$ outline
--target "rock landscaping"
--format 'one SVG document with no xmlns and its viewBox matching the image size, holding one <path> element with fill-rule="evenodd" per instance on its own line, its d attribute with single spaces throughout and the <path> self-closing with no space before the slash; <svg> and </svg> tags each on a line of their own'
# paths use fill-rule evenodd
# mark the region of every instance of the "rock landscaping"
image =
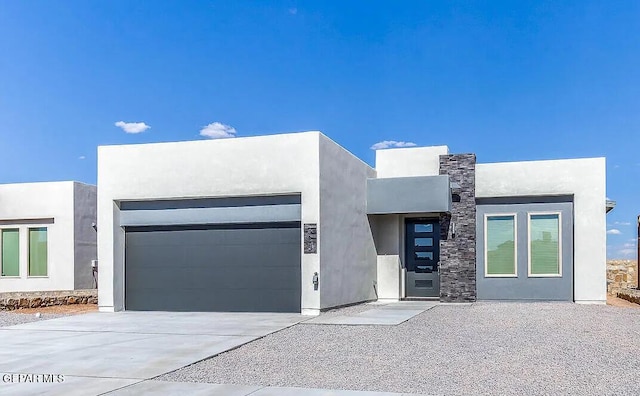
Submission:
<svg viewBox="0 0 640 396">
<path fill-rule="evenodd" d="M 61 305 L 84 304 L 97 304 L 98 301 L 96 288 L 87 290 L 55 291 L 0 293 L 0 311 L 10 311 L 27 308 L 34 308 L 47 307 Z"/>
</svg>

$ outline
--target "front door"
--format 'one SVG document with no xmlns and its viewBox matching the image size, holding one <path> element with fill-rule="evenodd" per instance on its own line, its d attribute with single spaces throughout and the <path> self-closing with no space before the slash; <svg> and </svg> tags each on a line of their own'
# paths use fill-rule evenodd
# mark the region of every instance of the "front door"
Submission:
<svg viewBox="0 0 640 396">
<path fill-rule="evenodd" d="M 406 219 L 405 224 L 405 239 L 406 243 L 405 254 L 406 280 L 406 297 L 439 297 L 440 288 L 439 269 L 439 239 L 440 228 L 438 219 Z"/>
</svg>

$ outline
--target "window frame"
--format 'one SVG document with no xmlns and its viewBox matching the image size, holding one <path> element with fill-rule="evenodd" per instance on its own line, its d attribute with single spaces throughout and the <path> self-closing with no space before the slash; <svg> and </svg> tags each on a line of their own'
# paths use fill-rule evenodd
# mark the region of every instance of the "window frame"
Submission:
<svg viewBox="0 0 640 396">
<path fill-rule="evenodd" d="M 563 277 L 563 253 L 563 244 L 562 211 L 547 211 L 539 212 L 535 212 L 527 212 L 527 248 L 528 252 L 527 257 L 527 269 L 529 278 L 559 278 Z M 531 220 L 532 216 L 536 216 L 539 215 L 558 215 L 558 274 L 532 274 L 531 269 L 532 265 L 531 256 Z"/>
<path fill-rule="evenodd" d="M 518 278 L 518 219 L 517 212 L 509 212 L 507 213 L 485 213 L 484 216 L 484 262 L 484 274 L 485 278 Z M 488 267 L 488 219 L 491 217 L 512 217 L 514 222 L 513 224 L 514 238 L 514 274 L 488 274 Z"/>
<path fill-rule="evenodd" d="M 21 230 L 19 226 L 1 226 L 0 229 L 0 278 L 5 279 L 12 279 L 21 278 L 21 264 L 20 255 L 21 247 L 20 249 L 21 243 Z M 2 275 L 3 269 L 3 259 L 2 255 L 4 243 L 4 238 L 2 234 L 4 230 L 16 230 L 18 233 L 18 275 Z"/>
<path fill-rule="evenodd" d="M 50 228 L 48 225 L 44 225 L 30 224 L 26 229 L 26 243 L 27 255 L 26 259 L 27 263 L 27 278 L 32 278 L 36 279 L 41 278 L 49 278 L 50 270 L 50 253 L 49 245 Z M 45 263 L 46 267 L 46 275 L 30 275 L 30 255 L 31 251 L 30 234 L 31 229 L 40 229 L 44 228 L 46 232 L 47 240 L 46 239 L 47 258 Z"/>
</svg>

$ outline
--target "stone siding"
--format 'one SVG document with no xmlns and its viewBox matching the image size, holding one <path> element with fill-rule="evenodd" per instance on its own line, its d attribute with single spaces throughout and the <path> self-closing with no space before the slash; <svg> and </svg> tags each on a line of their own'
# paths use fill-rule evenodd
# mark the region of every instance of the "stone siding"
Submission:
<svg viewBox="0 0 640 396">
<path fill-rule="evenodd" d="M 97 289 L 91 289 L 89 290 L 57 291 L 25 292 L 12 292 L 0 293 L 0 311 L 7 311 L 25 308 L 35 308 L 61 305 L 84 304 L 97 304 Z"/>
<path fill-rule="evenodd" d="M 451 183 L 456 183 L 461 187 L 453 193 L 451 214 L 443 214 L 440 219 L 441 229 L 440 254 L 440 302 L 472 302 L 476 300 L 476 213 L 475 190 L 475 171 L 476 159 L 475 154 L 440 155 L 440 175 L 449 175 Z M 454 228 L 451 224 L 455 224 L 455 237 L 453 234 Z"/>
<path fill-rule="evenodd" d="M 614 295 L 621 290 L 630 289 L 635 289 L 638 287 L 637 280 L 638 268 L 637 261 L 633 260 L 609 260 L 607 263 L 607 290 L 609 294 Z"/>
</svg>

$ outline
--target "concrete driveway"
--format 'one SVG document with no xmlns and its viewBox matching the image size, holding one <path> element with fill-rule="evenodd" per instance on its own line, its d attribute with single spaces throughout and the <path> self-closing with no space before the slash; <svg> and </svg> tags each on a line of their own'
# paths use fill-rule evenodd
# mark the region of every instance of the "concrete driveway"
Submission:
<svg viewBox="0 0 640 396">
<path fill-rule="evenodd" d="M 2 378 L 1 390 L 3 395 L 42 392 L 48 394 L 57 393 L 69 395 L 74 391 L 84 395 L 103 393 L 169 372 L 239 346 L 307 319 L 296 314 L 260 313 L 178 313 L 156 312 L 123 312 L 119 313 L 95 313 L 61 318 L 0 328 L 2 343 L 0 350 L 0 372 L 11 374 L 61 374 L 66 377 L 63 383 L 44 384 L 16 383 L 18 376 Z"/>
</svg>

